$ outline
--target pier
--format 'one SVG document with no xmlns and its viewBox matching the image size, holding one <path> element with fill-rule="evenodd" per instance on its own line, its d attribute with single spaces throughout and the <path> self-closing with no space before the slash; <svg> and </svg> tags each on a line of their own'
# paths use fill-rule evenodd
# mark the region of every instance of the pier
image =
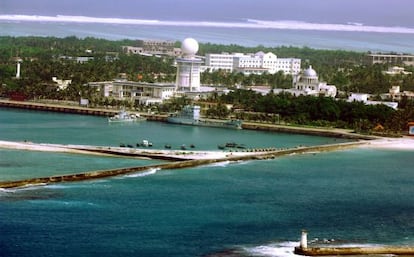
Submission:
<svg viewBox="0 0 414 257">
<path fill-rule="evenodd" d="M 172 162 L 152 165 L 134 167 L 105 170 L 91 171 L 81 173 L 26 179 L 14 181 L 0 181 L 0 188 L 6 189 L 66 182 L 72 182 L 97 179 L 147 171 L 153 169 L 169 170 L 170 169 L 179 169 L 199 166 L 228 161 L 233 162 L 239 161 L 258 160 L 272 159 L 281 156 L 293 154 L 315 153 L 317 152 L 338 150 L 351 148 L 368 143 L 364 141 L 306 147 L 299 147 L 281 150 L 273 149 L 261 152 L 237 152 L 215 151 L 187 151 L 167 150 L 129 149 L 113 147 L 91 146 L 60 145 L 52 144 L 35 144 L 28 142 L 16 142 L 0 141 L 0 147 L 27 150 L 64 152 L 80 154 L 95 154 L 110 155 L 157 159 L 168 160 Z"/>
<path fill-rule="evenodd" d="M 299 255 L 312 256 L 328 256 L 351 255 L 388 255 L 399 255 L 414 256 L 414 247 L 404 246 L 387 246 L 365 247 L 308 247 L 307 236 L 307 231 L 303 230 L 301 236 L 300 245 L 294 249 L 294 253 Z"/>
</svg>

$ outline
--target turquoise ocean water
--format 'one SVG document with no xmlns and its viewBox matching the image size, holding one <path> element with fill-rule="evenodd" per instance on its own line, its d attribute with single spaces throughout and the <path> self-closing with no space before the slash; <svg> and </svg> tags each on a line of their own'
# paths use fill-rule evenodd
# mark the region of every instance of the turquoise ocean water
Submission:
<svg viewBox="0 0 414 257">
<path fill-rule="evenodd" d="M 287 156 L 273 160 L 225 163 L 180 170 L 151 170 L 142 174 L 135 174 L 86 182 L 58 184 L 21 189 L 0 191 L 0 256 L 292 256 L 293 247 L 298 244 L 301 228 L 309 229 L 310 238 L 333 239 L 340 244 L 364 245 L 375 244 L 414 244 L 414 194 L 412 164 L 413 152 L 366 149 L 361 148 L 344 151 Z M 47 143 L 93 144 L 115 146 L 121 142 L 132 143 L 145 139 L 153 141 L 155 147 L 162 148 L 166 142 L 174 147 L 183 144 L 195 144 L 198 149 L 216 149 L 217 144 L 233 140 L 253 147 L 285 147 L 322 144 L 339 141 L 331 138 L 271 133 L 182 126 L 152 122 L 127 125 L 109 125 L 103 117 L 98 117 L 5 109 L 0 109 L 0 140 L 29 141 Z M 0 176 L 2 180 L 120 167 L 144 165 L 155 161 L 97 157 L 0 149 Z"/>
</svg>

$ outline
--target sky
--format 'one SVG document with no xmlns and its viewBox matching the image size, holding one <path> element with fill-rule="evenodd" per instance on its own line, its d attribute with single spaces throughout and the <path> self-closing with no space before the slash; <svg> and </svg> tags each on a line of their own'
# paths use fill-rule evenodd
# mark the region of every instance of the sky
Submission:
<svg viewBox="0 0 414 257">
<path fill-rule="evenodd" d="M 207 21 L 236 21 L 246 19 L 252 19 L 276 21 L 281 20 L 292 20 L 321 23 L 334 23 L 345 24 L 350 22 L 376 26 L 400 26 L 414 28 L 414 18 L 413 14 L 414 0 L 149 0 L 24 0 L 0 0 L 0 14 L 51 15 L 75 15 L 97 17 L 109 17 L 143 19 Z"/>
</svg>

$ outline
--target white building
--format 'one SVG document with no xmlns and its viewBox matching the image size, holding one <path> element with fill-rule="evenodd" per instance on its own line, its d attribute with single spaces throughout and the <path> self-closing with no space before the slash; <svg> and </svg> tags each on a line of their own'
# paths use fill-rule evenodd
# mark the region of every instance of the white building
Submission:
<svg viewBox="0 0 414 257">
<path fill-rule="evenodd" d="M 205 66 L 203 67 L 205 70 L 216 71 L 220 70 L 225 71 L 231 73 L 233 70 L 233 66 L 234 58 L 237 56 L 243 56 L 243 54 L 239 53 L 232 54 L 224 53 L 218 54 L 210 53 L 205 55 Z"/>
<path fill-rule="evenodd" d="M 293 88 L 285 90 L 285 91 L 290 93 L 296 96 L 301 95 L 311 95 L 316 96 L 323 95 L 329 97 L 335 97 L 337 93 L 337 88 L 333 85 L 329 85 L 325 82 L 320 82 L 317 74 L 315 70 L 310 65 L 309 68 L 305 70 L 301 74 L 294 76 L 293 83 Z"/>
<path fill-rule="evenodd" d="M 405 71 L 405 68 L 396 66 L 392 66 L 394 67 L 389 67 L 387 71 L 383 71 L 383 74 L 386 74 L 391 76 L 398 75 L 409 75 L 413 73 L 411 72 Z"/>
<path fill-rule="evenodd" d="M 369 96 L 369 94 L 361 93 L 351 93 L 351 94 L 348 98 L 348 102 L 352 102 L 354 101 L 358 102 L 362 102 L 367 105 L 377 105 L 382 104 L 387 106 L 396 110 L 398 106 L 398 102 L 377 101 L 374 101 L 368 100 Z"/>
<path fill-rule="evenodd" d="M 367 64 L 371 64 L 370 65 L 379 63 L 380 64 L 386 63 L 395 64 L 402 64 L 414 66 L 414 55 L 402 54 L 391 54 L 393 53 L 386 54 L 378 53 L 380 54 L 375 54 L 369 53 L 371 54 L 367 54 L 364 58 L 364 62 Z"/>
<path fill-rule="evenodd" d="M 165 40 L 147 39 L 149 40 L 139 40 L 136 42 L 136 46 L 122 46 L 124 53 L 129 54 L 137 54 L 147 56 L 154 56 L 152 55 L 159 56 L 157 55 L 164 56 L 177 56 L 181 55 L 181 49 L 175 47 L 175 41 Z"/>
<path fill-rule="evenodd" d="M 176 91 L 180 92 L 187 91 L 191 92 L 196 91 L 200 91 L 200 65 L 202 64 L 202 60 L 196 57 L 196 54 L 199 48 L 198 42 L 194 39 L 190 38 L 187 38 L 183 40 L 181 47 L 182 53 L 182 57 L 176 59 L 177 66 L 176 87 Z"/>
<path fill-rule="evenodd" d="M 163 101 L 172 97 L 186 96 L 192 99 L 199 99 L 204 98 L 215 93 L 222 93 L 222 91 L 212 87 L 200 87 L 200 66 L 203 61 L 195 56 L 198 50 L 198 42 L 192 38 L 188 38 L 183 40 L 181 48 L 183 56 L 176 59 L 177 67 L 176 84 L 160 83 L 151 83 L 128 81 L 125 79 L 120 79 L 112 81 L 100 82 L 91 82 L 87 84 L 91 87 L 95 87 L 101 97 L 109 97 L 120 100 L 131 100 L 146 105 L 156 103 L 162 103 Z"/>
<path fill-rule="evenodd" d="M 382 94 L 380 95 L 382 100 L 399 101 L 400 101 L 405 98 L 408 100 L 414 100 L 414 92 L 410 91 L 400 91 L 400 86 L 392 86 L 389 90 L 389 92 L 384 94 Z"/>
<path fill-rule="evenodd" d="M 64 90 L 71 84 L 72 80 L 65 80 L 57 79 L 57 77 L 52 77 L 52 81 L 56 83 L 57 85 L 57 89 L 58 91 L 63 90 Z"/>
<path fill-rule="evenodd" d="M 110 97 L 119 100 L 130 100 L 142 104 L 147 105 L 157 103 L 161 103 L 163 100 L 171 98 L 174 94 L 175 90 L 175 84 L 159 83 L 155 83 L 137 82 L 122 80 L 114 80 L 116 81 L 96 82 L 91 82 L 87 84 L 91 87 L 94 87 L 101 97 Z"/>
<path fill-rule="evenodd" d="M 253 74 L 262 74 L 266 72 L 272 74 L 282 71 L 286 74 L 296 74 L 300 72 L 301 60 L 294 58 L 277 58 L 276 54 L 270 53 L 259 52 L 255 54 L 243 54 L 239 53 L 229 54 L 225 53 L 219 54 L 206 54 L 206 57 L 204 69 L 212 71 L 221 70 L 229 72 L 240 72 L 246 75 Z"/>
</svg>

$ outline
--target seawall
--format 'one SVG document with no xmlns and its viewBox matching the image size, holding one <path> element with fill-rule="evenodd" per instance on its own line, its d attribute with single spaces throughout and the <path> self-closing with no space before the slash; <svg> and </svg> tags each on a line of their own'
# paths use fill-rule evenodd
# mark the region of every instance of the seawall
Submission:
<svg viewBox="0 0 414 257">
<path fill-rule="evenodd" d="M 52 104 L 40 103 L 25 101 L 16 101 L 0 99 L 0 107 L 13 108 L 25 109 L 29 110 L 46 111 L 74 114 L 88 115 L 101 116 L 108 117 L 117 114 L 120 110 L 111 109 L 93 108 L 77 106 L 62 105 L 56 104 Z M 143 114 L 143 116 L 152 121 L 165 121 L 168 116 L 162 115 L 151 115 Z"/>
<path fill-rule="evenodd" d="M 225 158 L 207 159 L 197 159 L 182 161 L 178 161 L 167 163 L 151 165 L 135 167 L 113 169 L 109 170 L 101 170 L 74 174 L 53 176 L 12 181 L 8 181 L 0 182 L 0 188 L 8 189 L 29 186 L 66 182 L 72 182 L 96 179 L 128 174 L 131 173 L 144 172 L 151 169 L 177 169 L 193 167 L 227 161 L 235 161 L 258 160 L 269 159 L 284 155 L 305 153 L 314 152 L 340 150 L 355 147 L 367 142 L 359 141 L 361 142 L 355 142 L 336 144 L 296 148 L 283 150 L 277 150 L 265 152 L 259 152 L 254 154 L 234 156 L 230 153 Z"/>
<path fill-rule="evenodd" d="M 316 247 L 305 248 L 297 247 L 295 248 L 294 253 L 296 254 L 308 256 L 327 256 L 350 255 L 369 255 L 373 254 L 402 255 L 414 255 L 414 247 L 392 246 L 385 246 L 381 247 L 320 247 L 322 248 Z"/>
<path fill-rule="evenodd" d="M 299 127 L 274 124 L 270 124 L 247 122 L 243 122 L 242 129 L 267 131 L 289 133 L 302 134 L 322 136 L 331 137 L 353 139 L 360 139 L 369 140 L 378 138 L 378 137 L 354 133 L 350 130 L 332 129 L 319 128 Z M 118 110 L 94 108 L 75 106 L 71 106 L 52 104 L 39 103 L 23 101 L 15 101 L 0 99 L 0 107 L 16 108 L 25 109 L 45 111 L 90 115 L 105 116 L 112 116 L 118 112 Z M 161 115 L 143 114 L 141 115 L 152 121 L 166 122 L 167 118 L 167 115 Z"/>
</svg>

